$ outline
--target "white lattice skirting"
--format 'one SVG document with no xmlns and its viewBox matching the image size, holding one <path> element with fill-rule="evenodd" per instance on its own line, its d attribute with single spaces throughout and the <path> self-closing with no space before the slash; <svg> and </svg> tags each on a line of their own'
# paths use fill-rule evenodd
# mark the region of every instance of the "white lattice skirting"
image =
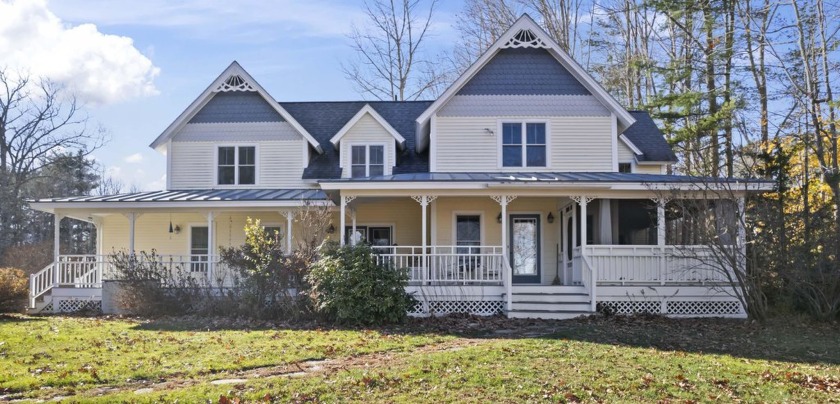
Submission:
<svg viewBox="0 0 840 404">
<path fill-rule="evenodd" d="M 640 300 L 636 301 L 624 300 L 598 302 L 599 310 L 608 310 L 614 314 L 637 314 L 641 313 L 660 314 L 675 316 L 708 317 L 737 317 L 744 316 L 745 312 L 738 301 L 726 300 L 676 300 L 672 301 L 656 300 Z"/>
<path fill-rule="evenodd" d="M 45 312 L 49 310 L 58 313 L 71 313 L 84 311 L 85 312 L 101 312 L 102 308 L 102 302 L 99 300 L 78 300 L 62 299 L 57 301 L 57 310 L 55 309 L 56 301 L 54 301 L 47 306 L 44 310 Z"/>
<path fill-rule="evenodd" d="M 429 300 L 425 301 L 418 301 L 413 308 L 409 311 L 409 315 L 417 316 L 442 315 L 461 313 L 482 316 L 492 316 L 503 312 L 504 306 L 504 302 L 500 300 Z"/>
</svg>

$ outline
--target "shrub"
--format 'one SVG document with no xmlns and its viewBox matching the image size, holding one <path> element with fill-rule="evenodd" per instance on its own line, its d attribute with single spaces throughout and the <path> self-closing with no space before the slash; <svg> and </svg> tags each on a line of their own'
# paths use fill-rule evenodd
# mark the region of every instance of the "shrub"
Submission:
<svg viewBox="0 0 840 404">
<path fill-rule="evenodd" d="M 401 322 L 406 318 L 408 309 L 414 304 L 413 298 L 404 291 L 408 281 L 408 270 L 394 268 L 389 264 L 378 264 L 375 253 L 369 246 L 365 245 L 339 247 L 335 242 L 322 246 L 319 259 L 312 265 L 308 279 L 311 287 L 311 295 L 317 312 L 328 319 L 342 323 L 359 324 L 376 324 Z"/>
<path fill-rule="evenodd" d="M 20 312 L 25 308 L 28 295 L 28 280 L 24 271 L 16 268 L 0 268 L 0 312 Z"/>
<path fill-rule="evenodd" d="M 146 316 L 174 315 L 195 313 L 201 310 L 207 302 L 208 292 L 192 275 L 189 268 L 185 268 L 181 265 L 171 265 L 162 260 L 154 249 L 150 253 L 144 252 L 133 255 L 123 252 L 112 253 L 111 260 L 115 271 L 114 279 L 120 282 L 119 293 L 116 299 L 119 305 L 134 314 Z"/>
<path fill-rule="evenodd" d="M 282 318 L 291 319 L 300 318 L 310 313 L 305 295 L 298 293 L 307 287 L 303 281 L 308 267 L 308 261 L 298 252 L 288 255 L 284 253 L 282 239 L 279 234 L 269 234 L 259 221 L 248 218 L 245 225 L 246 244 L 240 247 L 221 248 L 221 262 L 236 273 L 237 283 L 231 293 L 239 312 L 244 315 L 266 318 Z"/>
</svg>

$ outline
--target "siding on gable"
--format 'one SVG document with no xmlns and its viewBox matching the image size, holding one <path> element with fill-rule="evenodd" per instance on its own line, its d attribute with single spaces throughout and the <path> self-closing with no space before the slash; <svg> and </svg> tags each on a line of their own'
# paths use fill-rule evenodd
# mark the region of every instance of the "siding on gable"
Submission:
<svg viewBox="0 0 840 404">
<path fill-rule="evenodd" d="M 374 144 L 385 144 L 385 176 L 391 173 L 396 160 L 395 155 L 395 140 L 393 136 L 369 114 L 365 114 L 358 122 L 351 127 L 347 133 L 340 139 L 340 159 L 342 170 L 342 178 L 349 178 L 351 173 L 350 168 L 351 164 L 351 145 Z"/>
<path fill-rule="evenodd" d="M 622 141 L 618 139 L 618 163 L 630 163 L 635 162 L 635 155 L 633 151 Z"/>
<path fill-rule="evenodd" d="M 612 134 L 611 117 L 552 117 L 544 118 L 548 124 L 550 149 L 549 163 L 548 167 L 540 168 L 534 167 L 502 168 L 499 163 L 499 123 L 501 119 L 493 117 L 443 117 L 439 116 L 435 119 L 436 125 L 432 151 L 435 155 L 436 166 L 433 171 L 440 172 L 478 172 L 521 171 L 536 172 L 542 171 L 575 172 L 614 172 L 612 160 Z M 489 134 L 486 129 L 492 130 L 494 134 Z M 536 121 L 541 118 L 528 118 Z"/>
<path fill-rule="evenodd" d="M 173 141 L 187 142 L 204 141 L 224 142 L 237 141 L 260 141 L 283 140 L 296 140 L 302 137 L 288 122 L 242 122 L 240 123 L 191 123 L 186 125 L 178 134 L 173 137 Z"/>
<path fill-rule="evenodd" d="M 196 113 L 189 123 L 210 123 L 233 122 L 280 122 L 285 121 L 279 114 L 258 92 L 221 92 L 214 94 L 204 107 Z"/>
<path fill-rule="evenodd" d="M 302 175 L 304 167 L 304 154 L 305 140 L 300 138 L 296 140 L 249 142 L 173 142 L 170 152 L 172 153 L 171 160 L 170 185 L 171 189 L 203 189 L 226 188 L 309 188 L 314 185 L 302 182 Z M 220 186 L 215 183 L 216 161 L 216 149 L 221 145 L 254 145 L 258 148 L 257 163 L 257 184 L 253 185 L 233 186 Z"/>
<path fill-rule="evenodd" d="M 501 50 L 466 84 L 459 90 L 458 95 L 477 95 L 536 94 L 569 95 L 591 95 L 590 91 L 552 55 L 545 49 L 523 48 L 512 48 Z"/>
<path fill-rule="evenodd" d="M 593 96 L 581 95 L 456 95 L 438 112 L 438 116 L 577 116 L 610 116 L 610 111 Z"/>
</svg>

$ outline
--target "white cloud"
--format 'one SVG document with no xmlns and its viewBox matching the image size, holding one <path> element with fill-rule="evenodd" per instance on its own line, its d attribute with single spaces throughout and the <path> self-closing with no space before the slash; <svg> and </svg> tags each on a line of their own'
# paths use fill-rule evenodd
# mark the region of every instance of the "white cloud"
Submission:
<svg viewBox="0 0 840 404">
<path fill-rule="evenodd" d="M 160 70 L 135 47 L 130 37 L 104 34 L 93 24 L 67 25 L 48 8 L 45 0 L 14 0 L 10 2 L 0 0 L 0 52 L 4 66 L 27 73 L 35 77 L 44 77 L 68 86 L 83 101 L 98 104 L 112 103 L 135 97 L 158 94 L 153 82 Z"/>
<path fill-rule="evenodd" d="M 155 191 L 164 190 L 166 187 L 166 175 L 164 174 L 158 179 L 154 181 L 144 184 L 143 190 L 148 191 Z"/>
<path fill-rule="evenodd" d="M 127 163 L 132 163 L 132 164 L 136 163 L 140 163 L 143 159 L 143 158 L 142 154 L 138 152 L 125 157 L 124 160 Z"/>
</svg>

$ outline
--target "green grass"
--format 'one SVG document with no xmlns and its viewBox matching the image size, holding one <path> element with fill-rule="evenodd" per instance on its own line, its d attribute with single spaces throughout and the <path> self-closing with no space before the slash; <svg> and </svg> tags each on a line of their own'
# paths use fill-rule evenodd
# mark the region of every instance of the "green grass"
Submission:
<svg viewBox="0 0 840 404">
<path fill-rule="evenodd" d="M 455 319 L 420 321 L 405 327 L 379 330 L 192 331 L 196 327 L 162 331 L 135 322 L 53 318 L 0 323 L 0 365 L 17 370 L 11 377 L 0 371 L 0 386 L 20 385 L 27 398 L 49 398 L 60 394 L 71 401 L 184 402 L 219 400 L 220 396 L 256 401 L 270 398 L 274 401 L 441 402 L 606 401 L 610 402 L 667 401 L 778 401 L 811 402 L 840 401 L 840 326 L 813 324 L 788 318 L 761 325 L 729 320 L 671 320 L 655 318 L 598 318 L 561 322 Z M 109 362 L 125 371 L 134 360 L 136 342 L 117 351 L 84 350 L 53 354 L 74 367 L 87 362 L 75 356 L 99 356 L 100 381 L 92 380 L 88 371 L 75 376 L 89 388 L 69 388 L 53 375 L 32 375 L 33 366 L 18 364 L 41 352 L 36 344 L 20 351 L 11 349 L 9 335 L 41 335 L 40 341 L 55 340 L 64 331 L 98 334 L 107 339 L 122 334 L 122 340 L 152 338 L 160 344 L 145 343 L 152 352 L 171 351 L 166 360 L 170 373 L 154 362 L 143 372 L 158 374 L 147 384 L 119 381 L 117 370 L 106 370 Z M 331 359 L 318 368 L 291 376 L 280 374 L 300 370 L 292 366 L 274 373 L 257 374 L 262 367 L 286 364 L 314 358 Z M 247 382 L 228 385 L 209 384 L 224 375 L 246 378 Z M 243 358 L 240 364 L 231 364 L 229 346 Z M 98 384 L 118 387 L 112 391 L 90 388 Z M 61 393 L 39 389 L 43 385 L 56 386 Z M 192 371 L 177 371 L 182 363 L 190 363 Z M 186 344 L 175 350 L 170 337 Z M 152 391 L 139 394 L 134 391 L 147 385 Z M 494 328 L 505 328 L 515 332 L 493 333 Z M 61 344 L 75 346 L 71 337 Z"/>
</svg>

